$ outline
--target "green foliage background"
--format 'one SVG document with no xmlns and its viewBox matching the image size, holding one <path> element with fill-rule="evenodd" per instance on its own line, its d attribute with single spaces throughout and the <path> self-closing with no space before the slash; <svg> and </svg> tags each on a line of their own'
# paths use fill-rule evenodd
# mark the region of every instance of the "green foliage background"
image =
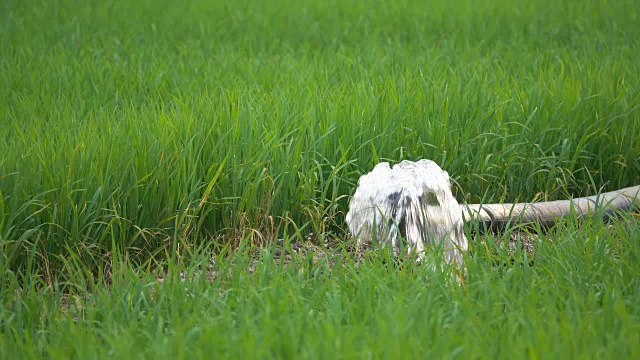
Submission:
<svg viewBox="0 0 640 360">
<path fill-rule="evenodd" d="M 0 1 L 0 235 L 3 356 L 99 357 L 129 354 L 142 346 L 141 356 L 180 356 L 181 344 L 246 344 L 217 349 L 226 356 L 322 357 L 322 349 L 348 357 L 410 356 L 465 357 L 539 357 L 541 353 L 564 357 L 636 357 L 639 342 L 638 231 L 637 216 L 611 225 L 570 220 L 547 238 L 533 268 L 514 265 L 496 248 L 475 247 L 467 293 L 438 283 L 444 276 L 428 274 L 433 281 L 424 286 L 376 261 L 369 270 L 347 270 L 339 277 L 296 278 L 295 270 L 264 270 L 262 283 L 243 277 L 213 286 L 186 285 L 203 300 L 182 304 L 184 286 L 178 284 L 153 299 L 136 292 L 154 281 L 134 265 L 164 263 L 167 253 L 197 258 L 196 245 L 270 242 L 278 237 L 296 241 L 312 233 L 313 242 L 346 238 L 343 217 L 359 176 L 381 161 L 432 158 L 451 174 L 457 199 L 468 203 L 547 200 L 590 195 L 640 183 L 640 30 L 637 6 L 631 1 L 472 0 L 428 1 L 208 0 Z M 95 299 L 84 324 L 59 311 L 62 294 L 90 289 Z M 110 290 L 86 283 L 120 261 L 123 271 Z M 274 341 L 281 338 L 292 340 L 279 349 Z M 64 286 L 52 280 L 58 277 L 72 282 Z"/>
</svg>

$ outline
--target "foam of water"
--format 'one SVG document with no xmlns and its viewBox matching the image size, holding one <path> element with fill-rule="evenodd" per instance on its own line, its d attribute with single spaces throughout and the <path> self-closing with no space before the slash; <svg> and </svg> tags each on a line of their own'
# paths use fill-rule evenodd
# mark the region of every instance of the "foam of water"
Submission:
<svg viewBox="0 0 640 360">
<path fill-rule="evenodd" d="M 372 171 L 360 178 L 356 191 L 350 202 L 346 220 L 352 235 L 357 237 L 358 244 L 379 243 L 393 246 L 394 251 L 397 255 L 407 243 L 406 252 L 417 251 L 419 259 L 423 258 L 426 246 L 436 247 L 442 246 L 447 262 L 463 265 L 461 253 L 467 250 L 468 244 L 463 229 L 463 220 L 459 205 L 452 194 L 448 173 L 432 161 L 423 159 L 417 162 L 404 161 L 391 167 L 385 162 L 377 164 Z"/>
</svg>

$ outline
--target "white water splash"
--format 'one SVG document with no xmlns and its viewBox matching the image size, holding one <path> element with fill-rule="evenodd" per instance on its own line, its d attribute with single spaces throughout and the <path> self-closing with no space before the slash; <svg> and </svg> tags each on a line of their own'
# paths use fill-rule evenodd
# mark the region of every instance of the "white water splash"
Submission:
<svg viewBox="0 0 640 360">
<path fill-rule="evenodd" d="M 447 262 L 462 265 L 462 252 L 467 251 L 468 245 L 463 229 L 463 221 L 460 207 L 452 194 L 448 173 L 440 168 L 435 162 L 423 159 L 417 162 L 405 161 L 390 167 L 388 163 L 380 163 L 369 173 L 360 178 L 358 187 L 350 202 L 346 220 L 352 235 L 357 237 L 358 244 L 379 243 L 392 245 L 395 253 L 399 254 L 404 245 L 402 240 L 406 240 L 408 253 L 416 250 L 419 259 L 423 259 L 425 246 L 442 247 Z"/>
</svg>

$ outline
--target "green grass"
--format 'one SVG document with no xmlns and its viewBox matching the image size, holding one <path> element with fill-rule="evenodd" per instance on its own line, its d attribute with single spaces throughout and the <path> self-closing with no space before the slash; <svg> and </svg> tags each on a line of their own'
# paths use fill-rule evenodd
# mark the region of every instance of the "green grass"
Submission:
<svg viewBox="0 0 640 360">
<path fill-rule="evenodd" d="M 577 229 L 571 222 L 542 238 L 532 267 L 525 252 L 512 256 L 495 248 L 500 239 L 489 238 L 485 245 L 472 244 L 475 257 L 468 258 L 469 275 L 464 289 L 441 272 L 434 273 L 409 261 L 403 268 L 395 268 L 385 252 L 372 255 L 369 260 L 359 263 L 345 255 L 336 267 L 322 261 L 314 265 L 300 257 L 295 265 L 277 265 L 269 248 L 265 249 L 254 272 L 249 274 L 250 259 L 243 250 L 230 257 L 217 257 L 209 269 L 218 271 L 217 279 L 210 280 L 203 271 L 212 259 L 204 253 L 195 256 L 187 266 L 168 263 L 168 274 L 160 285 L 152 272 L 132 269 L 125 264 L 115 261 L 113 269 L 113 285 L 107 286 L 78 274 L 67 288 L 71 309 L 62 306 L 62 286 L 4 290 L 17 293 L 13 296 L 4 295 L 1 313 L 3 334 L 0 356 L 9 359 L 24 357 L 81 358 L 213 358 L 222 356 L 237 358 L 509 358 L 637 358 L 640 353 L 640 275 L 637 264 L 640 259 L 640 225 L 628 217 L 626 222 L 615 222 L 611 225 L 594 222 Z M 181 281 L 179 270 L 185 270 L 187 281 Z"/>
<path fill-rule="evenodd" d="M 608 226 L 597 221 L 569 221 L 545 236 L 532 267 L 509 262 L 501 252 L 475 244 L 466 291 L 446 282 L 447 276 L 432 273 L 424 282 L 426 269 L 396 270 L 376 258 L 363 266 L 350 260 L 330 276 L 317 264 L 301 274 L 299 266 L 278 267 L 267 260 L 254 275 L 240 276 L 243 264 L 236 264 L 232 281 L 208 283 L 198 277 L 184 285 L 171 280 L 150 298 L 156 269 L 168 267 L 172 276 L 207 261 L 213 243 L 229 248 L 286 239 L 347 239 L 343 218 L 359 177 L 380 161 L 431 158 L 451 174 L 460 203 L 549 200 L 585 195 L 640 184 L 640 31 L 637 6 L 629 1 L 469 1 L 248 1 L 4 1 L 0 2 L 0 266 L 2 357 L 112 357 L 222 354 L 235 357 L 396 357 L 620 357 L 638 357 L 640 326 L 638 219 L 632 216 Z M 84 320 L 76 322 L 58 304 L 66 293 L 91 297 Z M 95 281 L 109 273 L 105 267 L 114 268 L 111 286 Z"/>
</svg>

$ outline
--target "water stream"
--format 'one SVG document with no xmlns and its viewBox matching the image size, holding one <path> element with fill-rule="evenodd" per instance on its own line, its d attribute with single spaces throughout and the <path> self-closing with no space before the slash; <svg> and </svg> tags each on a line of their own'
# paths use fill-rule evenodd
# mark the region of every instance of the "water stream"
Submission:
<svg viewBox="0 0 640 360">
<path fill-rule="evenodd" d="M 423 159 L 416 162 L 404 161 L 391 167 L 385 162 L 377 164 L 372 171 L 359 179 L 358 187 L 350 202 L 346 220 L 351 234 L 356 237 L 358 244 L 374 244 L 391 245 L 396 255 L 402 252 L 410 253 L 416 251 L 419 260 L 431 251 L 441 249 L 447 262 L 462 265 L 462 253 L 467 250 L 468 244 L 463 229 L 463 220 L 459 205 L 452 193 L 448 173 L 440 168 L 435 162 Z"/>
</svg>

